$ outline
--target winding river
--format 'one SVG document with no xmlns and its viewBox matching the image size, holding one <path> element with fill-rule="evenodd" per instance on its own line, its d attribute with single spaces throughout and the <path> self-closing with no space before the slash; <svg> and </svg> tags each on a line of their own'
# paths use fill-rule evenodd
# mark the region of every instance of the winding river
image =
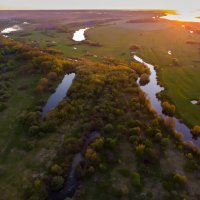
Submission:
<svg viewBox="0 0 200 200">
<path fill-rule="evenodd" d="M 143 86 L 140 85 L 140 87 L 147 95 L 150 101 L 152 106 L 159 115 L 164 119 L 169 118 L 169 116 L 168 116 L 163 113 L 162 112 L 162 108 L 161 103 L 162 103 L 157 97 L 157 96 L 155 95 L 165 89 L 159 85 L 157 81 L 157 74 L 154 66 L 145 62 L 144 60 L 139 57 L 135 55 L 133 57 L 136 61 L 141 63 L 143 64 L 150 69 L 151 74 L 149 83 Z M 172 118 L 175 123 L 175 130 L 183 134 L 183 140 L 187 142 L 190 141 L 191 141 L 198 147 L 200 147 L 200 140 L 199 138 L 196 140 L 193 138 L 189 128 L 183 123 L 178 119 L 176 117 L 172 117 Z"/>
<path fill-rule="evenodd" d="M 70 73 L 72 74 L 66 74 L 63 79 L 61 83 L 60 83 L 56 89 L 56 90 L 49 98 L 46 104 L 43 108 L 42 113 L 42 118 L 44 118 L 48 112 L 55 108 L 65 97 L 66 96 L 69 89 L 71 85 L 73 80 L 75 77 L 75 73 Z"/>
</svg>

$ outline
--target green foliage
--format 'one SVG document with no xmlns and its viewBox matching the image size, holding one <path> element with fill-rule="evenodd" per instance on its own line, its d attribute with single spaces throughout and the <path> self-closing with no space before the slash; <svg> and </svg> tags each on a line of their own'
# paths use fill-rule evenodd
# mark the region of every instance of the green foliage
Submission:
<svg viewBox="0 0 200 200">
<path fill-rule="evenodd" d="M 57 164 L 53 164 L 55 165 L 52 165 L 50 169 L 51 173 L 58 175 L 61 175 L 62 173 L 62 168 Z"/>
<path fill-rule="evenodd" d="M 136 187 L 141 187 L 141 178 L 139 173 L 135 172 L 134 171 L 131 175 L 131 180 L 132 184 Z"/>
<path fill-rule="evenodd" d="M 141 131 L 140 127 L 135 127 L 133 128 L 129 131 L 130 136 L 131 135 L 139 135 Z"/>
<path fill-rule="evenodd" d="M 140 81 L 140 85 L 147 85 L 145 84 L 149 83 L 150 79 L 149 78 L 149 74 L 147 74 L 145 73 L 141 75 L 140 79 L 139 83 Z"/>
<path fill-rule="evenodd" d="M 190 160 L 187 160 L 183 167 L 185 168 L 183 169 L 187 172 L 192 173 L 197 170 L 199 169 L 199 167 L 196 161 L 192 159 L 188 159 Z"/>
<path fill-rule="evenodd" d="M 39 126 L 35 125 L 33 127 L 32 125 L 29 129 L 29 133 L 33 135 L 34 135 L 38 134 L 40 130 Z"/>
<path fill-rule="evenodd" d="M 200 126 L 197 125 L 195 126 L 191 129 L 191 133 L 192 133 L 194 137 L 200 137 Z"/>
<path fill-rule="evenodd" d="M 0 112 L 1 112 L 7 108 L 6 104 L 2 102 L 0 102 Z"/>
<path fill-rule="evenodd" d="M 173 116 L 174 114 L 176 109 L 175 105 L 172 105 L 168 102 L 166 101 L 162 103 L 163 113 L 168 114 L 166 115 Z"/>
<path fill-rule="evenodd" d="M 61 176 L 54 176 L 51 181 L 51 186 L 52 190 L 56 191 L 60 190 L 63 186 L 64 182 L 64 178 Z"/>
<path fill-rule="evenodd" d="M 104 128 L 103 130 L 107 133 L 112 133 L 114 129 L 112 124 L 107 124 Z"/>
<path fill-rule="evenodd" d="M 181 175 L 177 173 L 175 174 L 171 174 L 165 178 L 164 182 L 163 183 L 164 188 L 169 191 L 180 190 L 184 190 L 185 187 L 188 181 L 186 176 Z"/>
</svg>

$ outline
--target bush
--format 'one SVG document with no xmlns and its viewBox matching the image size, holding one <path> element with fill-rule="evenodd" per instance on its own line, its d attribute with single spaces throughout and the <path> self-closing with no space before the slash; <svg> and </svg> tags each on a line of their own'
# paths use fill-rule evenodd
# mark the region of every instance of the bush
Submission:
<svg viewBox="0 0 200 200">
<path fill-rule="evenodd" d="M 52 178 L 51 184 L 52 190 L 56 191 L 60 190 L 63 186 L 64 182 L 64 178 L 61 176 L 56 176 Z"/>
<path fill-rule="evenodd" d="M 62 174 L 62 170 L 61 167 L 57 164 L 53 164 L 55 165 L 51 166 L 51 170 L 50 168 L 51 173 L 58 175 L 61 175 Z"/>
<path fill-rule="evenodd" d="M 188 181 L 186 176 L 181 175 L 177 173 L 175 174 L 171 174 L 167 177 L 166 178 L 163 184 L 164 188 L 168 191 L 171 191 L 184 189 L 185 184 L 186 186 L 187 181 Z"/>
<path fill-rule="evenodd" d="M 140 174 L 136 172 L 135 172 L 131 174 L 131 180 L 132 184 L 136 187 L 140 187 L 141 185 L 141 181 Z"/>
<path fill-rule="evenodd" d="M 195 171 L 196 170 L 198 170 L 198 165 L 195 161 L 190 159 L 189 161 L 188 159 L 184 165 L 184 169 L 186 172 L 190 172 L 191 173 Z"/>
<path fill-rule="evenodd" d="M 50 72 L 47 74 L 47 78 L 52 81 L 55 81 L 57 78 L 57 73 L 55 72 Z"/>
<path fill-rule="evenodd" d="M 196 125 L 197 126 L 194 126 L 191 130 L 192 135 L 195 137 L 200 137 L 200 126 Z"/>
<path fill-rule="evenodd" d="M 141 131 L 140 127 L 135 127 L 130 130 L 130 135 L 139 135 L 140 131 Z"/>
<path fill-rule="evenodd" d="M 46 86 L 48 85 L 48 81 L 49 82 L 47 78 L 41 78 L 39 82 L 39 85 Z"/>
<path fill-rule="evenodd" d="M 112 133 L 114 129 L 112 124 L 107 124 L 104 128 L 104 132 L 108 133 Z"/>
<path fill-rule="evenodd" d="M 168 102 L 166 101 L 162 103 L 163 113 L 168 114 L 166 115 L 173 116 L 174 115 L 176 107 L 175 109 L 175 105 L 172 105 Z"/>
<path fill-rule="evenodd" d="M 54 132 L 56 129 L 56 122 L 52 121 L 46 121 L 42 123 L 41 128 L 43 132 L 47 133 Z"/>
<path fill-rule="evenodd" d="M 33 127 L 32 125 L 29 129 L 29 133 L 34 135 L 38 133 L 39 133 L 40 129 L 39 126 L 35 125 Z"/>
<path fill-rule="evenodd" d="M 119 170 L 118 168 L 118 171 L 121 175 L 125 177 L 129 177 L 130 175 L 130 173 L 128 169 L 124 168 L 120 168 Z"/>
<path fill-rule="evenodd" d="M 7 108 L 6 104 L 2 102 L 0 102 L 0 112 L 1 112 Z"/>
</svg>

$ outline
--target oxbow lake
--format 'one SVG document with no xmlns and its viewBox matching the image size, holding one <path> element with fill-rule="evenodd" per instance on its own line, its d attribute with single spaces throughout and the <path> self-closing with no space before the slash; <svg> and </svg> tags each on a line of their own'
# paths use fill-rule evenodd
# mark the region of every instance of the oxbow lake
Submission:
<svg viewBox="0 0 200 200">
<path fill-rule="evenodd" d="M 66 96 L 69 89 L 75 77 L 75 73 L 70 73 L 72 74 L 66 74 L 63 79 L 61 83 L 60 83 L 56 89 L 56 90 L 49 98 L 45 106 L 43 107 L 42 116 L 44 118 L 48 112 L 55 108 Z"/>
</svg>

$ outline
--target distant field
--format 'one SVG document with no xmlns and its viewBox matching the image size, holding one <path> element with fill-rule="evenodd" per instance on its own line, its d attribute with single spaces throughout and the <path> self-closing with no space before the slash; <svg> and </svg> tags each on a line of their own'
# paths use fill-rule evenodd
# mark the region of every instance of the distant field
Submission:
<svg viewBox="0 0 200 200">
<path fill-rule="evenodd" d="M 166 94 L 177 107 L 177 113 L 188 125 L 193 126 L 200 123 L 200 106 L 190 104 L 190 100 L 197 99 L 200 95 L 200 78 L 199 80 L 200 72 L 200 61 L 198 45 L 192 45 L 186 44 L 186 41 L 195 41 L 200 42 L 200 35 L 192 34 L 179 25 L 171 25 L 171 28 L 165 24 L 160 23 L 160 27 L 156 24 L 149 23 L 151 24 L 139 24 L 137 31 L 135 24 L 132 29 L 129 24 L 122 29 L 116 26 L 110 27 L 101 27 L 92 29 L 88 31 L 88 35 L 91 40 L 97 41 L 103 44 L 103 48 L 97 49 L 94 50 L 95 54 L 100 55 L 104 53 L 122 59 L 129 59 L 130 56 L 128 47 L 133 44 L 139 45 L 140 49 L 137 54 L 142 57 L 145 61 L 155 65 L 162 69 L 159 77 L 161 82 L 167 89 Z M 177 67 L 173 66 L 172 58 L 177 58 L 180 66 Z M 172 55 L 168 55 L 168 51 L 172 51 Z M 153 26 L 158 30 L 153 30 Z M 148 29 L 150 25 L 152 30 Z"/>
</svg>

